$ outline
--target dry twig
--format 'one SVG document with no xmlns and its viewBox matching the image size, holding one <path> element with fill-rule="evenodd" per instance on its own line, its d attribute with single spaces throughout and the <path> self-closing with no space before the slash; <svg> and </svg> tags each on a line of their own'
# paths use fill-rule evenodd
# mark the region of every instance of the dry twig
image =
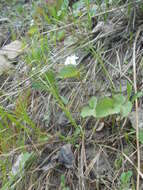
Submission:
<svg viewBox="0 0 143 190">
<path fill-rule="evenodd" d="M 139 172 L 140 170 L 140 154 L 139 139 L 139 129 L 138 125 L 139 127 L 138 122 L 138 101 L 137 98 L 135 102 L 136 112 L 136 137 L 137 153 L 137 168 Z M 135 93 L 137 93 L 137 89 L 136 74 L 136 45 L 138 37 L 140 33 L 140 29 L 139 29 L 136 35 L 135 40 L 133 46 L 133 73 L 134 85 L 134 89 Z M 139 190 L 140 180 L 140 175 L 138 171 L 137 174 L 137 179 L 136 190 Z"/>
</svg>

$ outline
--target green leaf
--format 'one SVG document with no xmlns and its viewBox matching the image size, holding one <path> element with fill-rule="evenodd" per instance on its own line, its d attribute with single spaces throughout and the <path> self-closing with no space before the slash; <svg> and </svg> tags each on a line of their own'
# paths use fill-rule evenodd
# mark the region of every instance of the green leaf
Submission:
<svg viewBox="0 0 143 190">
<path fill-rule="evenodd" d="M 64 40 L 65 36 L 65 32 L 66 31 L 62 30 L 57 32 L 57 36 L 56 37 L 57 41 L 60 41 Z"/>
<path fill-rule="evenodd" d="M 63 0 L 62 7 L 61 5 L 61 10 L 67 10 L 69 5 L 69 0 Z"/>
<path fill-rule="evenodd" d="M 84 7 L 85 3 L 85 0 L 80 0 L 76 2 L 72 5 L 73 10 L 77 10 L 78 9 L 79 10 Z"/>
<path fill-rule="evenodd" d="M 139 92 L 138 92 L 133 96 L 132 101 L 133 102 L 137 99 L 143 96 L 143 91 Z"/>
<path fill-rule="evenodd" d="M 80 72 L 79 71 L 75 66 L 71 65 L 66 65 L 68 66 L 64 66 L 61 70 L 59 74 L 59 78 L 64 79 L 68 78 L 79 77 L 80 76 Z"/>
<path fill-rule="evenodd" d="M 120 180 L 121 178 L 121 182 L 123 186 L 124 187 L 125 187 L 129 186 L 130 180 L 130 179 L 132 176 L 132 171 L 127 171 L 129 172 L 123 172 L 121 175 Z"/>
<path fill-rule="evenodd" d="M 75 129 L 73 136 L 74 139 L 80 138 L 79 137 L 81 133 L 81 130 L 80 125 L 79 127 Z"/>
<path fill-rule="evenodd" d="M 42 81 L 38 82 L 40 81 L 33 81 L 31 87 L 34 89 L 39 90 L 43 91 L 41 90 L 46 90 L 47 92 L 47 87 L 40 82 Z"/>
<path fill-rule="evenodd" d="M 95 109 L 97 104 L 97 98 L 93 96 L 94 97 L 91 97 L 90 101 L 89 99 L 89 104 L 90 108 Z"/>
<path fill-rule="evenodd" d="M 68 103 L 68 99 L 66 97 L 62 96 L 60 96 L 64 104 L 67 105 Z"/>
<path fill-rule="evenodd" d="M 124 104 L 125 100 L 126 100 L 124 96 L 120 94 L 115 94 L 117 95 L 113 95 L 114 108 L 116 106 L 122 106 L 120 105 Z"/>
<path fill-rule="evenodd" d="M 29 29 L 28 34 L 32 36 L 36 33 L 38 33 L 38 29 L 37 26 L 33 26 Z"/>
<path fill-rule="evenodd" d="M 97 8 L 98 7 L 94 6 L 90 8 L 89 13 L 91 17 L 95 17 L 97 13 Z"/>
<path fill-rule="evenodd" d="M 48 141 L 51 137 L 50 135 L 44 135 L 46 134 L 39 136 L 38 141 L 39 142 L 44 142 Z"/>
<path fill-rule="evenodd" d="M 46 73 L 45 74 L 45 79 L 48 85 L 51 89 L 52 93 L 54 90 L 54 94 L 58 94 L 57 95 L 59 94 L 58 89 L 57 82 L 55 76 L 56 76 L 55 73 L 51 70 Z"/>
<path fill-rule="evenodd" d="M 102 118 L 111 115 L 115 114 L 119 114 L 119 113 L 124 117 L 126 117 L 131 111 L 132 107 L 132 103 L 129 101 L 126 102 L 126 98 L 122 95 L 120 94 L 116 94 L 115 96 L 114 94 L 112 98 L 109 97 L 105 97 L 101 99 L 97 102 L 97 101 L 96 97 L 92 97 L 89 101 L 89 107 L 85 107 L 83 108 L 81 113 L 82 117 L 93 116 L 97 118 Z"/>
<path fill-rule="evenodd" d="M 48 71 L 48 72 L 44 74 L 44 78 L 45 76 L 44 81 L 42 78 L 41 81 L 47 88 L 52 94 L 56 100 L 60 101 L 60 95 L 59 94 L 57 82 L 55 76 L 56 76 L 54 72 L 52 70 Z"/>
<path fill-rule="evenodd" d="M 56 84 L 55 73 L 51 70 L 49 71 L 46 73 L 45 72 L 45 77 L 49 84 L 50 85 L 55 85 Z"/>
<path fill-rule="evenodd" d="M 99 118 L 106 117 L 106 116 L 119 113 L 120 111 L 119 107 L 115 106 L 117 107 L 114 107 L 114 102 L 111 98 L 107 97 L 106 97 L 102 99 L 97 103 L 96 110 L 96 117 Z"/>
<path fill-rule="evenodd" d="M 128 81 L 127 86 L 127 93 L 128 101 L 130 99 L 132 92 L 132 86 Z"/>
<path fill-rule="evenodd" d="M 87 107 L 83 107 L 81 111 L 81 115 L 83 118 L 91 116 L 96 117 L 96 115 L 95 110 L 90 108 L 91 107 L 85 106 Z"/>
<path fill-rule="evenodd" d="M 121 113 L 122 117 L 127 117 L 130 112 L 131 112 L 132 108 L 132 103 L 129 101 L 127 102 L 121 106 Z"/>
<path fill-rule="evenodd" d="M 140 143 L 142 143 L 143 145 L 143 129 L 140 129 L 139 132 L 139 139 Z"/>
</svg>

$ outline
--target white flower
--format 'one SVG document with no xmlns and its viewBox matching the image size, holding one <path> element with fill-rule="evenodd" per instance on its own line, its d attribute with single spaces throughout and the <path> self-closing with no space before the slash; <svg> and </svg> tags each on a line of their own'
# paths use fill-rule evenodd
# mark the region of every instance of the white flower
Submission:
<svg viewBox="0 0 143 190">
<path fill-rule="evenodd" d="M 30 26 L 33 26 L 34 24 L 34 20 L 32 19 L 30 23 Z"/>
<path fill-rule="evenodd" d="M 75 65 L 76 67 L 77 63 L 76 60 L 79 58 L 75 55 L 70 55 L 72 56 L 68 56 L 65 61 L 65 65 Z"/>
</svg>

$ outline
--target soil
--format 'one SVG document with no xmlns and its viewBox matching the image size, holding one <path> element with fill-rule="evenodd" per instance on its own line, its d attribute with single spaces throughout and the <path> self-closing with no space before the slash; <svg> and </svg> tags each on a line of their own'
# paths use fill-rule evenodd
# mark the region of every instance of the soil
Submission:
<svg viewBox="0 0 143 190">
<path fill-rule="evenodd" d="M 42 132 L 49 135 L 48 139 L 42 143 L 37 142 L 35 135 L 31 131 L 30 137 L 26 139 L 24 143 L 25 149 L 29 152 L 36 152 L 37 157 L 26 171 L 25 175 L 16 188 L 16 189 L 47 190 L 106 190 L 108 189 L 113 190 L 124 189 L 121 179 L 122 172 L 132 171 L 132 178 L 128 180 L 127 189 L 132 189 L 136 186 L 137 176 L 136 166 L 137 166 L 136 140 L 134 127 L 132 127 L 132 119 L 128 118 L 121 118 L 118 116 L 111 116 L 99 120 L 91 117 L 84 120 L 80 115 L 81 108 L 86 105 L 90 97 L 95 96 L 100 97 L 111 96 L 113 91 L 111 81 L 105 74 L 99 60 L 93 56 L 91 52 L 86 53 L 86 45 L 93 40 L 95 49 L 103 50 L 100 55 L 105 65 L 110 77 L 116 88 L 117 93 L 119 91 L 125 95 L 127 94 L 127 82 L 133 83 L 133 44 L 139 29 L 140 31 L 136 46 L 136 55 L 137 83 L 138 91 L 142 91 L 142 57 L 143 53 L 142 48 L 143 43 L 142 34 L 143 13 L 141 7 L 142 3 L 131 5 L 131 12 L 128 17 L 128 11 L 126 6 L 109 12 L 107 23 L 102 21 L 100 16 L 96 16 L 96 21 L 92 31 L 86 37 L 83 29 L 79 30 L 82 34 L 78 36 L 79 39 L 72 45 L 63 49 L 63 41 L 59 42 L 58 47 L 53 48 L 51 52 L 54 54 L 52 58 L 53 62 L 58 64 L 53 66 L 58 70 L 65 57 L 74 52 L 80 57 L 78 66 L 84 67 L 84 76 L 86 76 L 84 81 L 79 81 L 76 79 L 68 79 L 64 82 L 58 81 L 60 94 L 71 102 L 69 106 L 73 117 L 78 125 L 82 128 L 82 134 L 72 126 L 65 114 L 57 105 L 57 103 L 50 94 L 45 91 L 35 90 L 32 86 L 32 79 L 28 77 L 31 69 L 24 58 L 25 54 L 19 56 L 14 64 L 15 68 L 14 72 L 3 73 L 0 77 L 0 94 L 4 93 L 0 98 L 2 106 L 7 110 L 16 112 L 21 98 L 23 100 L 27 96 L 27 111 L 31 119 Z M 16 20 L 12 18 L 12 26 L 14 34 L 11 31 L 9 22 L 5 21 L 0 22 L 0 44 L 1 48 L 7 44 L 14 40 L 14 36 L 19 40 L 28 36 L 28 28 L 33 17 L 27 17 L 27 23 L 22 27 L 23 23 L 26 21 L 19 16 Z M 10 8 L 8 3 L 2 1 L 0 4 L 6 5 L 1 15 L 9 18 L 13 13 L 14 7 Z M 29 14 L 34 10 L 26 7 L 32 7 L 32 1 L 21 1 Z M 9 160 L 13 160 L 20 150 L 9 156 Z M 45 28 L 39 24 L 41 28 L 41 32 L 48 32 L 49 26 Z M 139 109 L 142 107 L 142 96 L 138 100 Z M 140 174 L 140 189 L 142 189 L 143 183 L 142 177 Z M 143 160 L 141 156 L 141 175 L 142 173 Z M 83 43 L 79 44 L 80 38 L 84 38 Z M 143 146 L 140 144 L 140 151 L 143 152 Z M 65 177 L 63 182 L 61 178 L 62 174 Z M 69 27 L 68 35 L 72 35 Z M 70 7 L 75 1 L 70 1 Z M 3 156 L 0 146 L 0 154 Z M 17 134 L 18 130 L 13 129 Z M 29 89 L 29 95 L 26 94 Z M 63 151 L 66 145 L 67 149 Z M 66 45 L 66 38 L 64 42 Z M 3 175 L 1 171 L 0 176 Z"/>
</svg>

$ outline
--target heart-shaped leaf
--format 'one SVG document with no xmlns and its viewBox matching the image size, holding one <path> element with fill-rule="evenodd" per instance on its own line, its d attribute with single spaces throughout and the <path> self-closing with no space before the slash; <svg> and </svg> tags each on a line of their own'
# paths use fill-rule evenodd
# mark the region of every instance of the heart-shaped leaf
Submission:
<svg viewBox="0 0 143 190">
<path fill-rule="evenodd" d="M 81 115 L 83 118 L 91 116 L 96 117 L 96 115 L 95 110 L 90 108 L 91 107 L 85 106 L 87 107 L 83 107 L 83 109 L 81 111 Z"/>
<path fill-rule="evenodd" d="M 130 112 L 131 112 L 132 108 L 132 103 L 129 101 L 127 102 L 123 105 L 121 107 L 121 111 L 120 112 L 122 116 L 123 117 L 127 117 Z"/>
<path fill-rule="evenodd" d="M 82 117 L 93 116 L 97 118 L 102 118 L 111 115 L 115 114 L 119 114 L 119 113 L 124 117 L 129 116 L 127 115 L 131 112 L 132 106 L 132 102 L 126 100 L 126 99 L 127 98 L 120 94 L 114 94 L 112 98 L 108 97 L 101 98 L 98 102 L 96 97 L 92 97 L 89 101 L 89 106 L 83 108 L 81 114 Z"/>
<path fill-rule="evenodd" d="M 89 104 L 90 108 L 95 109 L 97 104 L 97 99 L 94 95 L 89 101 Z"/>
<path fill-rule="evenodd" d="M 110 98 L 108 97 L 106 97 L 102 99 L 97 103 L 96 110 L 96 117 L 99 118 L 105 117 L 109 115 L 116 114 L 114 113 L 119 113 L 119 111 L 120 111 L 118 107 L 114 107 L 114 101 Z"/>
<path fill-rule="evenodd" d="M 113 98 L 112 98 L 114 102 L 114 107 L 116 105 L 120 105 L 124 104 L 124 103 L 126 99 L 123 95 L 119 94 L 117 94 L 113 95 Z"/>
</svg>

